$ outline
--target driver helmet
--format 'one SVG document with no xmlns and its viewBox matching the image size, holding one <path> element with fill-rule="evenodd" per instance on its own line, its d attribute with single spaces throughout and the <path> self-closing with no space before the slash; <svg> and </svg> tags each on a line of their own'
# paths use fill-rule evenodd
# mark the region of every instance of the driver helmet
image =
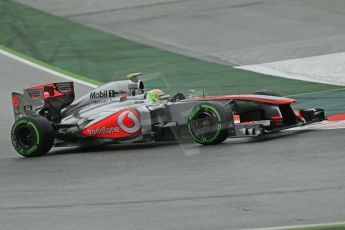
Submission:
<svg viewBox="0 0 345 230">
<path fill-rule="evenodd" d="M 147 92 L 147 98 L 151 99 L 154 103 L 165 103 L 168 101 L 166 100 L 162 100 L 158 97 L 163 96 L 166 94 L 161 90 L 159 89 L 154 89 Z"/>
</svg>

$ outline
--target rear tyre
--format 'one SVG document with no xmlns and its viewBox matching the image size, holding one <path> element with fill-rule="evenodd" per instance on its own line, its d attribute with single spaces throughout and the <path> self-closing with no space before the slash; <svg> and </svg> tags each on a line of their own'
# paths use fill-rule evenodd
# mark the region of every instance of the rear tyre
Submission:
<svg viewBox="0 0 345 230">
<path fill-rule="evenodd" d="M 191 136 L 195 141 L 201 144 L 205 145 L 209 145 L 218 144 L 224 141 L 228 136 L 228 129 L 230 125 L 233 121 L 232 116 L 230 116 L 231 111 L 226 111 L 222 104 L 215 103 L 204 103 L 206 104 L 201 104 L 194 107 L 188 118 L 188 129 Z"/>
<path fill-rule="evenodd" d="M 271 90 L 263 89 L 264 90 L 259 90 L 253 93 L 256 95 L 264 95 L 271 96 L 282 97 L 282 95 Z"/>
<path fill-rule="evenodd" d="M 50 122 L 46 118 L 39 116 L 29 116 L 18 119 L 14 124 L 11 131 L 11 139 L 13 146 L 17 152 L 21 155 L 25 157 L 29 157 L 40 156 L 46 154 L 52 147 L 54 143 L 54 131 L 52 126 Z"/>
</svg>

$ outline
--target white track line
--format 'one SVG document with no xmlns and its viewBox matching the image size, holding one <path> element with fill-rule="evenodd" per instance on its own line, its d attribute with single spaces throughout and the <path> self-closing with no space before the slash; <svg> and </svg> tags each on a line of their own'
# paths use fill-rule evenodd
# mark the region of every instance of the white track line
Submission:
<svg viewBox="0 0 345 230">
<path fill-rule="evenodd" d="M 25 64 L 26 64 L 35 68 L 43 71 L 48 73 L 62 78 L 71 81 L 76 82 L 83 85 L 93 88 L 99 87 L 95 84 L 89 83 L 89 82 L 78 79 L 67 75 L 48 68 L 38 64 L 32 62 L 24 58 L 23 58 L 11 53 L 4 50 L 0 48 L 0 54 L 2 54 L 13 59 Z"/>
<path fill-rule="evenodd" d="M 345 86 L 345 51 L 340 53 L 336 53 L 309 57 L 285 60 L 273 62 L 259 64 L 239 66 L 235 67 L 236 68 L 269 75 L 281 77 L 290 79 L 294 79 L 312 82 L 337 85 L 341 86 Z"/>
<path fill-rule="evenodd" d="M 313 228 L 324 227 L 340 225 L 345 225 L 345 222 L 333 222 L 331 223 L 322 223 L 318 224 L 300 225 L 282 226 L 277 227 L 261 228 L 257 228 L 241 229 L 244 230 L 285 230 L 303 228 Z"/>
</svg>

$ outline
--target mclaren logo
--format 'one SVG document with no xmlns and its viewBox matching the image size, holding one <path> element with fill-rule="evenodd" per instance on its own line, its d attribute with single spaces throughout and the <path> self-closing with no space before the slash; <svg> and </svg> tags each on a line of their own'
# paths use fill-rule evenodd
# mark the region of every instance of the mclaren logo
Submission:
<svg viewBox="0 0 345 230">
<path fill-rule="evenodd" d="M 128 133 L 134 133 L 138 132 L 141 126 L 138 118 L 133 112 L 129 111 L 125 111 L 121 113 L 118 118 L 118 123 L 121 129 Z"/>
</svg>

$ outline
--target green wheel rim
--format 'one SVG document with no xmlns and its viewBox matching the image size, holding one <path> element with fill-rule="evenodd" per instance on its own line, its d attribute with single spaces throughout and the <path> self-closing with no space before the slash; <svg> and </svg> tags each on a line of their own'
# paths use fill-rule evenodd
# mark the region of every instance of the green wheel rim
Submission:
<svg viewBox="0 0 345 230">
<path fill-rule="evenodd" d="M 194 109 L 189 117 L 188 128 L 191 135 L 193 139 L 194 139 L 198 142 L 203 143 L 210 143 L 214 141 L 218 136 L 220 133 L 222 129 L 222 123 L 221 125 L 222 120 L 220 115 L 216 108 L 213 107 L 209 105 L 200 105 L 202 106 L 198 106 Z M 201 111 L 210 112 L 210 111 L 214 114 L 218 122 L 216 131 L 214 133 L 211 138 L 197 136 L 192 129 L 192 122 L 191 122 Z"/>
</svg>

